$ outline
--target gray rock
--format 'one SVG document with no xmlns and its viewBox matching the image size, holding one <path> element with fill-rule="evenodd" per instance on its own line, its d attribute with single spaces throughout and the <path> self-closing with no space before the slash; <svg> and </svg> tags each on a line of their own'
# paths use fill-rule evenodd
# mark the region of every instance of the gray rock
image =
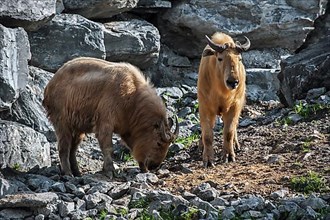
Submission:
<svg viewBox="0 0 330 220">
<path fill-rule="evenodd" d="M 325 14 L 317 19 L 315 22 L 315 28 L 308 37 L 304 44 L 296 54 L 282 61 L 281 66 L 281 71 L 278 76 L 280 81 L 280 96 L 281 102 L 292 107 L 297 99 L 304 99 L 310 89 L 325 87 L 329 92 L 330 88 L 330 70 L 329 72 L 330 64 L 330 31 L 327 24 L 330 22 L 330 4 L 328 4 Z"/>
<path fill-rule="evenodd" d="M 280 190 L 279 190 L 272 193 L 270 195 L 271 198 L 277 200 L 275 199 L 284 198 L 289 192 L 289 191 L 284 189 Z"/>
<path fill-rule="evenodd" d="M 310 1 L 306 0 L 302 2 L 309 4 L 311 8 L 301 7 L 286 1 L 275 2 L 270 0 L 260 2 L 256 5 L 254 0 L 249 0 L 234 2 L 228 0 L 220 2 L 216 0 L 210 0 L 208 1 L 183 1 L 173 5 L 172 9 L 164 12 L 161 17 L 159 26 L 163 41 L 177 52 L 189 57 L 200 57 L 202 51 L 206 44 L 205 34 L 211 35 L 216 31 L 221 31 L 228 33 L 234 37 L 245 35 L 250 38 L 252 44 L 252 48 L 285 48 L 293 51 L 299 47 L 303 42 L 307 34 L 313 27 L 313 21 L 319 13 L 320 7 L 317 0 Z"/>
<path fill-rule="evenodd" d="M 208 183 L 202 183 L 192 191 L 195 194 L 201 199 L 208 202 L 212 201 L 216 199 L 218 195 L 219 194 L 215 188 L 211 187 L 212 186 Z"/>
<path fill-rule="evenodd" d="M 128 183 L 124 183 L 119 185 L 108 192 L 108 195 L 115 200 L 120 198 L 124 196 L 129 191 L 131 184 L 130 182 L 126 182 Z"/>
<path fill-rule="evenodd" d="M 45 193 L 34 193 L 22 194 L 8 195 L 0 200 L 0 209 L 3 208 L 23 208 L 25 207 L 30 208 L 34 208 L 43 207 L 50 203 L 55 202 L 58 198 L 58 197 L 55 193 L 49 192 Z"/>
<path fill-rule="evenodd" d="M 48 21 L 55 15 L 56 11 L 56 0 L 19 0 L 15 1 L 5 0 L 1 2 L 0 13 L 0 19 L 2 24 L 11 27 L 22 27 L 27 30 L 34 31 L 38 29 Z"/>
<path fill-rule="evenodd" d="M 14 167 L 22 171 L 26 171 L 36 166 L 43 167 L 50 166 L 51 162 L 50 157 L 50 146 L 46 138 L 43 134 L 37 132 L 28 127 L 18 124 L 18 123 L 0 120 L 0 139 L 2 140 L 0 143 L 0 149 L 2 149 L 0 153 L 0 168 L 9 167 Z"/>
<path fill-rule="evenodd" d="M 277 79 L 278 71 L 275 69 L 247 69 L 246 72 L 247 95 L 247 99 L 251 101 L 262 101 L 279 100 L 277 93 L 280 87 L 278 77 Z"/>
<path fill-rule="evenodd" d="M 12 182 L 0 177 L 0 198 L 1 198 L 8 194 L 13 194 L 17 192 L 18 190 L 18 186 L 12 183 Z"/>
<path fill-rule="evenodd" d="M 113 62 L 121 61 L 128 62 L 141 68 L 144 69 L 153 65 L 157 63 L 159 55 L 160 47 L 160 37 L 158 29 L 150 23 L 146 21 L 135 19 L 127 21 L 116 21 L 104 24 L 105 28 L 104 37 L 104 42 L 106 50 L 106 59 Z"/>
<path fill-rule="evenodd" d="M 54 72 L 67 61 L 76 57 L 83 56 L 101 58 L 105 59 L 104 32 L 104 27 L 97 23 L 91 21 L 79 15 L 61 14 L 62 15 L 57 15 L 48 23 L 37 31 L 28 33 L 30 42 L 32 56 L 31 60 L 31 64 L 48 71 Z"/>
<path fill-rule="evenodd" d="M 190 200 L 190 204 L 197 207 L 198 208 L 207 211 L 205 212 L 209 212 L 212 211 L 217 212 L 217 209 L 208 202 L 204 201 L 197 197 L 193 198 L 195 199 Z"/>
<path fill-rule="evenodd" d="M 326 88 L 324 87 L 320 87 L 322 88 L 314 88 L 308 91 L 306 97 L 307 100 L 312 100 L 317 98 L 324 94 L 325 94 L 326 90 Z"/>
<path fill-rule="evenodd" d="M 0 219 L 25 219 L 30 216 L 32 215 L 32 211 L 30 211 L 19 209 L 4 209 L 0 211 Z"/>
<path fill-rule="evenodd" d="M 27 33 L 21 28 L 14 28 L 16 29 L 7 28 L 0 24 L 0 87 L 0 112 L 4 110 L 9 110 L 13 102 L 15 102 L 19 95 L 19 89 L 24 88 L 27 83 L 28 71 L 28 61 L 31 58 L 30 49 Z"/>
<path fill-rule="evenodd" d="M 55 183 L 51 186 L 52 190 L 54 190 L 56 192 L 60 192 L 64 193 L 66 192 L 66 188 L 64 184 L 65 183 L 57 182 Z"/>
<path fill-rule="evenodd" d="M 109 4 L 109 0 L 87 0 L 83 1 L 77 0 L 63 0 L 64 5 L 65 7 L 65 11 L 68 12 L 75 14 L 79 14 L 87 18 L 109 18 L 117 14 L 119 14 L 123 12 L 128 11 L 137 6 L 138 0 L 112 0 Z"/>
<path fill-rule="evenodd" d="M 71 202 L 63 202 L 63 201 L 59 203 L 58 204 L 59 215 L 62 217 L 64 217 L 68 216 L 68 214 L 75 210 L 75 203 Z"/>
<path fill-rule="evenodd" d="M 54 142 L 56 141 L 56 136 L 53 128 L 46 116 L 46 114 L 42 104 L 44 89 L 49 81 L 53 75 L 53 73 L 50 73 L 38 68 L 30 66 L 29 71 L 28 83 L 25 88 L 20 91 L 19 97 L 17 100 L 12 106 L 10 110 L 0 112 L 1 118 L 6 120 L 15 121 L 28 126 L 41 133 L 45 134 L 49 141 Z"/>
<path fill-rule="evenodd" d="M 235 209 L 231 206 L 227 207 L 222 211 L 221 217 L 224 219 L 233 219 L 235 216 Z"/>
<path fill-rule="evenodd" d="M 310 207 L 315 210 L 321 210 L 329 206 L 329 204 L 327 204 L 327 202 L 320 198 L 311 196 L 309 197 L 301 203 L 302 207 Z"/>
</svg>

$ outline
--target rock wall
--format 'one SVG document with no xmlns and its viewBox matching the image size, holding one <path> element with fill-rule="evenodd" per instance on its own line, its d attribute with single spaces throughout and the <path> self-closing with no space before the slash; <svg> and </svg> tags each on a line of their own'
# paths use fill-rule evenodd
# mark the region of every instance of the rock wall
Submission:
<svg viewBox="0 0 330 220">
<path fill-rule="evenodd" d="M 25 0 L 11 1 L 7 0 L 0 4 L 0 119 L 4 128 L 0 136 L 3 145 L 7 146 L 11 141 L 10 137 L 30 135 L 43 140 L 34 146 L 37 147 L 46 140 L 52 142 L 56 140 L 52 127 L 48 122 L 41 104 L 44 87 L 57 69 L 67 61 L 75 57 L 84 56 L 95 57 L 112 61 L 124 61 L 132 63 L 144 70 L 147 75 L 151 77 L 157 86 L 170 86 L 186 84 L 184 91 L 192 91 L 196 96 L 196 84 L 198 64 L 201 52 L 206 44 L 205 35 L 210 35 L 216 31 L 221 31 L 231 35 L 237 40 L 242 40 L 244 35 L 251 39 L 252 46 L 250 51 L 242 55 L 247 69 L 248 101 L 260 101 L 279 100 L 276 94 L 280 86 L 277 76 L 279 72 L 282 58 L 293 54 L 303 43 L 308 35 L 314 27 L 314 21 L 324 13 L 325 0 L 305 0 L 301 1 L 283 0 L 262 0 L 223 1 L 209 0 L 205 1 L 187 0 L 168 1 L 164 0 L 87 0 L 83 1 L 69 0 Z M 48 167 L 49 161 L 41 159 L 38 164 L 35 159 L 50 151 L 49 146 L 43 143 L 44 151 L 36 150 L 29 153 L 33 156 L 21 158 L 26 148 L 14 149 L 22 154 L 13 154 L 9 151 L 3 152 L 0 163 L 2 167 L 14 164 L 10 161 L 21 161 L 27 170 L 36 165 Z M 292 57 L 281 66 L 289 66 L 297 61 Z M 19 139 L 18 145 L 36 142 L 32 140 Z M 318 57 L 320 62 L 328 55 Z M 23 132 L 14 133 L 15 128 Z M 7 161 L 7 155 L 11 155 L 11 159 Z M 304 50 L 309 51 L 308 46 Z"/>
</svg>

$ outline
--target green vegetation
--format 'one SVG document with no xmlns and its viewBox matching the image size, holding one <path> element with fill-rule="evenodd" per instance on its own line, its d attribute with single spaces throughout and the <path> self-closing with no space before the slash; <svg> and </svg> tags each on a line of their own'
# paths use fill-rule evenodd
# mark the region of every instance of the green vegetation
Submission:
<svg viewBox="0 0 330 220">
<path fill-rule="evenodd" d="M 125 151 L 122 151 L 121 155 L 121 159 L 123 162 L 134 161 L 134 159 L 130 153 L 126 153 Z"/>
<path fill-rule="evenodd" d="M 312 171 L 309 171 L 306 176 L 296 177 L 292 178 L 290 182 L 291 188 L 296 191 L 308 194 L 312 192 L 320 192 L 328 190 L 326 186 L 325 180 L 319 174 Z"/>
<path fill-rule="evenodd" d="M 302 151 L 303 153 L 307 153 L 310 152 L 310 147 L 312 143 L 312 141 L 309 137 L 309 139 L 305 140 L 302 145 Z"/>
<path fill-rule="evenodd" d="M 306 118 L 314 114 L 318 111 L 324 109 L 329 108 L 329 106 L 324 104 L 309 104 L 300 102 L 294 106 L 293 109 L 295 113 L 303 117 L 304 118 Z"/>
<path fill-rule="evenodd" d="M 109 212 L 105 209 L 101 210 L 99 214 L 99 218 L 100 220 L 104 220 L 106 217 L 108 213 Z"/>
<path fill-rule="evenodd" d="M 199 140 L 199 136 L 201 135 L 194 133 L 189 136 L 187 137 L 182 137 L 177 139 L 176 142 L 176 143 L 180 143 L 184 145 L 186 147 L 190 147 L 192 144 L 193 143 Z"/>
<path fill-rule="evenodd" d="M 183 220 L 187 220 L 198 219 L 198 215 L 199 211 L 197 208 L 191 207 L 190 207 L 187 212 L 186 212 L 181 215 L 182 219 Z"/>
<path fill-rule="evenodd" d="M 19 171 L 21 167 L 20 164 L 16 163 L 15 163 L 12 168 L 17 171 Z"/>
<path fill-rule="evenodd" d="M 129 209 L 136 208 L 140 208 L 144 209 L 148 207 L 150 203 L 150 200 L 146 198 L 141 198 L 135 201 L 131 201 L 128 206 Z"/>
</svg>

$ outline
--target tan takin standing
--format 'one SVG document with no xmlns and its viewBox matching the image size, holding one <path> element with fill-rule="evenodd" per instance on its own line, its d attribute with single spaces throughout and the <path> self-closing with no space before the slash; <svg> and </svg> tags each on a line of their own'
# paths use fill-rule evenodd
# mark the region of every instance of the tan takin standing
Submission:
<svg viewBox="0 0 330 220">
<path fill-rule="evenodd" d="M 46 87 L 44 93 L 43 105 L 47 111 L 49 119 L 53 124 L 57 137 L 59 154 L 62 174 L 80 176 L 76 155 L 77 148 L 86 133 L 95 133 L 102 151 L 104 160 L 103 170 L 107 176 L 112 177 L 114 169 L 112 157 L 112 133 L 118 133 L 128 146 L 137 161 L 142 172 L 158 168 L 166 156 L 170 143 L 177 137 L 179 129 L 177 119 L 174 133 L 170 131 L 174 121 L 167 117 L 165 106 L 153 87 L 149 83 L 137 68 L 127 63 L 115 63 L 93 58 L 77 58 L 64 64 L 55 74 Z"/>
<path fill-rule="evenodd" d="M 212 36 L 212 40 L 206 36 L 208 43 L 203 52 L 199 68 L 198 83 L 198 96 L 200 120 L 202 132 L 203 158 L 203 163 L 205 167 L 214 165 L 213 133 L 216 117 L 217 115 L 222 116 L 224 125 L 223 134 L 223 159 L 230 161 L 235 161 L 234 141 L 238 150 L 239 146 L 237 135 L 237 128 L 239 117 L 245 101 L 245 82 L 246 78 L 244 66 L 242 62 L 241 52 L 248 50 L 250 46 L 250 40 L 246 38 L 247 42 L 242 45 L 238 42 L 235 43 L 231 37 L 223 33 L 217 33 Z"/>
</svg>

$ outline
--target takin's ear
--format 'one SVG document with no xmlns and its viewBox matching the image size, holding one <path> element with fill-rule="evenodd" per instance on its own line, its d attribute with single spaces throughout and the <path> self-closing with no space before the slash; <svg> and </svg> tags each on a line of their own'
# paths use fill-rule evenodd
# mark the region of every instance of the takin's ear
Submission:
<svg viewBox="0 0 330 220">
<path fill-rule="evenodd" d="M 202 54 L 202 57 L 210 56 L 215 55 L 216 52 L 212 49 L 211 48 L 208 48 L 204 49 L 204 50 Z"/>
</svg>

